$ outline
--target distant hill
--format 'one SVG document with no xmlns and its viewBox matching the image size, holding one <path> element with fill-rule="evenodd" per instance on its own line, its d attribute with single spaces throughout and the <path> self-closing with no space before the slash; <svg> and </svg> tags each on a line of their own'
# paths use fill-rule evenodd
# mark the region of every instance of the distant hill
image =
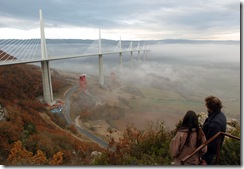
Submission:
<svg viewBox="0 0 244 169">
<path fill-rule="evenodd" d="M 188 43 L 195 44 L 227 44 L 240 44 L 240 41 L 236 40 L 200 40 L 182 39 L 163 39 L 161 40 L 132 40 L 133 44 L 133 45 L 137 45 L 139 41 L 141 45 L 145 43 L 156 44 L 163 43 L 167 44 L 176 43 L 186 44 Z M 93 39 L 46 39 L 46 43 L 48 44 L 65 43 L 79 43 L 90 44 L 95 41 L 94 40 L 99 40 L 97 39 L 91 40 Z M 118 40 L 102 39 L 102 43 L 105 44 L 116 44 L 119 42 L 119 38 Z M 123 43 L 129 44 L 132 41 L 128 40 L 122 40 Z M 21 41 L 23 43 L 28 40 L 18 40 Z M 1 40 L 0 38 L 0 43 L 3 41 L 7 41 L 5 40 Z"/>
<path fill-rule="evenodd" d="M 193 44 L 239 44 L 240 42 L 241 41 L 229 40 L 197 40 L 181 39 L 166 39 L 164 40 L 158 40 L 152 41 L 150 42 L 159 43 L 175 43 L 188 44 L 186 43 L 190 44 L 188 43 Z"/>
</svg>

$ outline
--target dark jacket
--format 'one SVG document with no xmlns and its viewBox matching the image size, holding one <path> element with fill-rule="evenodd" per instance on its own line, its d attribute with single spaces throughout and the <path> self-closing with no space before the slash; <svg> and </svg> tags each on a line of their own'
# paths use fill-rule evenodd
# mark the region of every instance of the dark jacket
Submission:
<svg viewBox="0 0 244 169">
<path fill-rule="evenodd" d="M 210 113 L 209 112 L 208 117 L 205 121 L 202 128 L 207 140 L 208 140 L 213 136 L 220 131 L 225 132 L 226 130 L 226 117 L 223 112 L 219 111 L 221 112 L 216 112 Z M 207 153 L 210 153 L 216 155 L 217 147 L 217 139 L 214 139 L 209 145 L 208 143 L 208 148 Z M 222 137 L 222 140 L 221 145 L 222 145 L 224 137 Z"/>
</svg>

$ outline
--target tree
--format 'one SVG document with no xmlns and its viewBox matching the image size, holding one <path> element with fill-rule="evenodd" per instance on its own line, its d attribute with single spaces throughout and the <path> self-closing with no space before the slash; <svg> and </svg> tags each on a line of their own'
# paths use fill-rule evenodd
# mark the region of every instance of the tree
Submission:
<svg viewBox="0 0 244 169">
<path fill-rule="evenodd" d="M 10 152 L 10 154 L 7 160 L 10 165 L 28 165 L 32 163 L 31 160 L 32 162 L 31 156 L 32 158 L 33 154 L 25 149 L 25 148 L 22 147 L 22 142 L 20 141 L 16 141 L 18 142 L 15 142 L 13 147 Z"/>
<path fill-rule="evenodd" d="M 109 146 L 106 152 L 105 152 L 99 157 L 94 160 L 94 164 L 99 165 L 169 165 L 172 160 L 169 151 L 169 144 L 171 139 L 171 135 L 164 127 L 163 123 L 159 122 L 154 122 L 156 123 L 150 122 L 152 123 L 148 123 L 148 128 L 145 130 L 139 130 L 133 125 L 128 126 L 124 132 L 122 137 L 116 142 L 111 136 Z"/>
<path fill-rule="evenodd" d="M 49 164 L 52 165 L 61 165 L 63 162 L 63 154 L 60 150 L 59 152 L 55 154 Z"/>
<path fill-rule="evenodd" d="M 47 164 L 48 161 L 45 154 L 40 150 L 38 150 L 36 155 L 34 157 L 33 155 L 33 160 L 35 165 L 43 165 Z"/>
</svg>

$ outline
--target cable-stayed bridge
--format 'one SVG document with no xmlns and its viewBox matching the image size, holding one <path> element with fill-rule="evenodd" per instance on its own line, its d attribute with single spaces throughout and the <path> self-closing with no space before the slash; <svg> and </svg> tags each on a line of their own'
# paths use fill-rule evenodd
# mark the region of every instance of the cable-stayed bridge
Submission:
<svg viewBox="0 0 244 169">
<path fill-rule="evenodd" d="M 120 60 L 120 69 L 122 69 L 123 61 L 122 59 L 123 53 L 130 53 L 132 65 L 134 61 L 133 57 L 133 53 L 136 52 L 139 58 L 140 63 L 141 53 L 143 53 L 144 59 L 148 55 L 149 49 L 149 45 L 140 46 L 139 41 L 136 47 L 133 47 L 132 40 L 127 47 L 122 44 L 121 37 L 117 44 L 113 46 L 109 45 L 104 46 L 101 37 L 101 32 L 99 28 L 98 40 L 90 41 L 84 44 L 80 43 L 82 41 L 76 40 L 78 42 L 73 44 L 72 48 L 70 45 L 69 40 L 63 40 L 63 43 L 57 43 L 57 41 L 50 39 L 45 39 L 44 23 L 43 20 L 42 12 L 40 9 L 40 39 L 4 39 L 0 40 L 0 66 L 7 65 L 30 63 L 41 62 L 42 72 L 43 89 L 43 93 L 44 103 L 51 104 L 53 100 L 53 96 L 51 78 L 49 61 L 75 58 L 86 57 L 91 57 L 98 56 L 99 74 L 99 84 L 104 86 L 103 60 L 103 55 L 114 54 L 119 54 Z"/>
</svg>

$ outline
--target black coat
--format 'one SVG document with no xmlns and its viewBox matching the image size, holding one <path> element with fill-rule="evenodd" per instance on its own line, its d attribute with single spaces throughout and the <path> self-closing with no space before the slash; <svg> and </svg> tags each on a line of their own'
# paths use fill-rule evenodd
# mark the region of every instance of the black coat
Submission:
<svg viewBox="0 0 244 169">
<path fill-rule="evenodd" d="M 226 127 L 227 123 L 226 121 L 226 117 L 223 112 L 219 111 L 221 112 L 216 112 L 210 113 L 209 112 L 208 117 L 205 121 L 202 128 L 207 140 L 209 139 L 217 133 L 221 131 L 224 132 L 226 131 Z M 208 149 L 207 153 L 210 153 L 215 155 L 217 150 L 217 139 L 214 140 L 208 144 Z M 222 145 L 224 137 L 222 137 L 222 140 L 221 145 Z"/>
</svg>

